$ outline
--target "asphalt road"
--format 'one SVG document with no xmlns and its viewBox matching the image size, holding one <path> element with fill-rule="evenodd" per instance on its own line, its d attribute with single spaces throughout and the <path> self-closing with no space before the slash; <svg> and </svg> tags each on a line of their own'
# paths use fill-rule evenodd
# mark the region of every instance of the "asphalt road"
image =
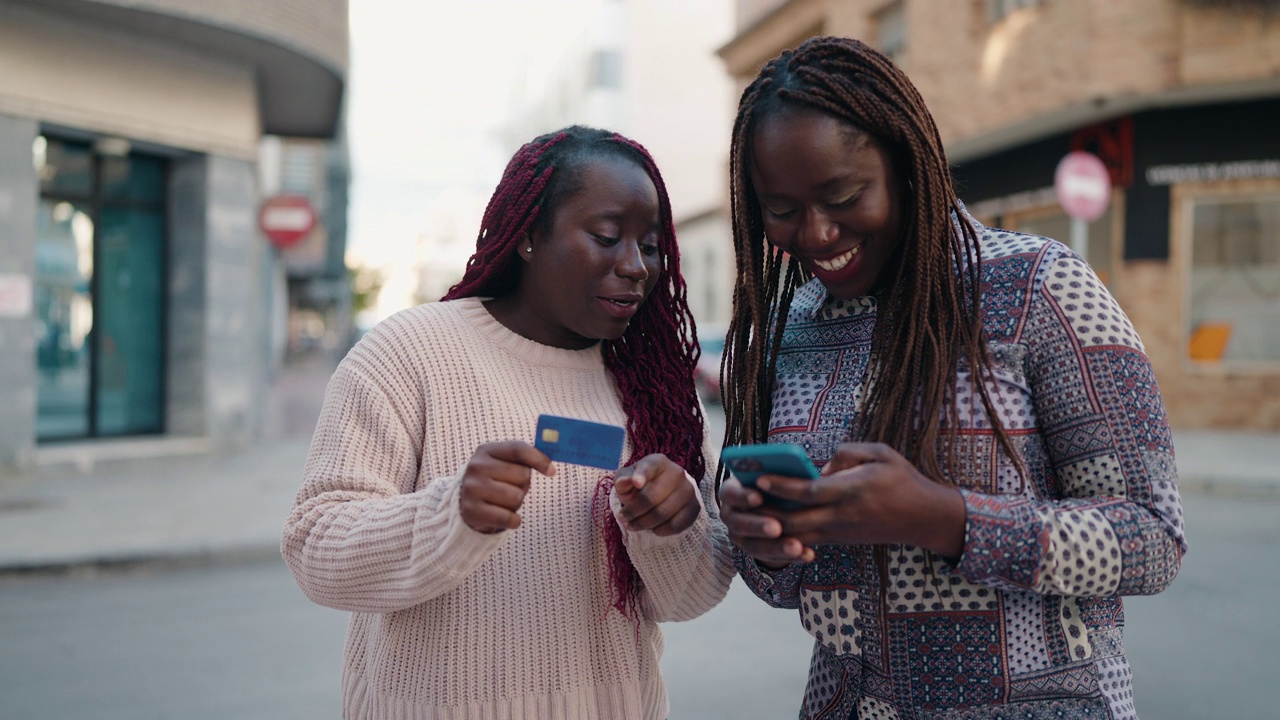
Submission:
<svg viewBox="0 0 1280 720">
<path fill-rule="evenodd" d="M 178 568 L 136 568 L 126 571 L 86 571 L 68 575 L 0 577 L 0 718 L 7 720 L 259 720 L 339 718 L 339 679 L 346 615 L 311 604 L 297 590 L 282 563 L 271 561 Z M 1126 643 L 1134 670 L 1136 707 L 1147 720 L 1199 720 L 1203 718 L 1270 718 L 1280 716 L 1271 684 L 1280 660 L 1280 625 L 1273 610 L 1280 586 L 1280 503 L 1192 495 L 1184 499 L 1192 550 L 1171 590 L 1156 597 L 1128 599 Z M 750 720 L 795 717 L 805 677 L 810 644 L 792 613 L 768 608 L 737 582 L 724 604 L 699 620 L 664 626 L 668 646 L 663 662 L 675 718 Z"/>
</svg>

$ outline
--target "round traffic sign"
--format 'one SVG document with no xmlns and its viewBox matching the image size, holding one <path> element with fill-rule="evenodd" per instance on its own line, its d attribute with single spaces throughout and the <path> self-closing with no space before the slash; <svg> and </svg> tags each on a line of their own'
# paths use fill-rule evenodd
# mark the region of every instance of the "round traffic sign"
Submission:
<svg viewBox="0 0 1280 720">
<path fill-rule="evenodd" d="M 313 230 L 317 222 L 317 216 L 310 202 L 305 196 L 285 194 L 272 197 L 263 202 L 258 217 L 260 229 L 272 244 L 280 248 L 287 248 L 300 242 Z"/>
<path fill-rule="evenodd" d="M 1056 168 L 1054 189 L 1057 199 L 1068 216 L 1090 222 L 1100 217 L 1105 213 L 1111 198 L 1111 179 L 1108 170 L 1098 157 L 1085 151 L 1072 151 L 1062 158 Z"/>
</svg>

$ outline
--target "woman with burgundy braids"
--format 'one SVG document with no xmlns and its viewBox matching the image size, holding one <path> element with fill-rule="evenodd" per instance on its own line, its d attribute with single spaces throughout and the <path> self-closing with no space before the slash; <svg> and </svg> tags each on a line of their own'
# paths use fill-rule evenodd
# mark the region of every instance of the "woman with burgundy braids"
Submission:
<svg viewBox="0 0 1280 720">
<path fill-rule="evenodd" d="M 657 622 L 693 619 L 718 604 L 734 575 L 729 542 L 718 517 L 704 419 L 692 379 L 697 352 L 665 186 L 650 156 L 640 145 L 615 133 L 575 126 L 531 140 L 513 156 L 484 214 L 476 249 L 462 279 L 442 300 L 403 311 L 375 327 L 350 351 L 331 379 L 297 499 L 284 531 L 281 551 L 301 589 L 316 603 L 352 612 L 343 671 L 344 717 L 349 719 L 604 718 L 654 720 L 668 717 L 668 701 L 658 665 L 663 642 Z M 626 427 L 623 467 L 612 472 L 552 461 L 530 443 L 541 413 Z"/>
<path fill-rule="evenodd" d="M 741 97 L 731 148 L 731 198 L 738 276 L 722 382 L 729 444 L 798 443 L 821 470 L 817 480 L 764 476 L 751 489 L 728 477 L 718 495 L 741 577 L 768 604 L 796 610 L 815 644 L 800 717 L 941 720 L 1012 718 L 1134 718 L 1131 673 L 1122 648 L 1122 595 L 1159 593 L 1174 579 L 1186 547 L 1169 427 L 1150 363 L 1128 319 L 1085 261 L 1057 241 L 983 227 L 959 203 L 934 122 L 914 86 L 890 60 L 858 41 L 817 37 L 767 63 Z M 777 498 L 803 503 L 799 510 L 780 509 Z"/>
</svg>

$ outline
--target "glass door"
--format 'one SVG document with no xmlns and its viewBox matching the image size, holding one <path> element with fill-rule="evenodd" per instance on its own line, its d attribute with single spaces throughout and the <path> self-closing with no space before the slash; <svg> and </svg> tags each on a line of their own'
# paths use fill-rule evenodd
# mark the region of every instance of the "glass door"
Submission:
<svg viewBox="0 0 1280 720">
<path fill-rule="evenodd" d="M 89 338 L 93 325 L 93 297 L 92 293 L 94 228 L 91 209 L 87 203 L 45 198 L 40 201 L 37 224 L 37 275 L 35 297 L 38 320 L 37 348 L 38 386 L 37 437 L 42 440 L 89 435 L 89 408 L 92 353 Z"/>
<path fill-rule="evenodd" d="M 35 157 L 42 184 L 39 224 L 36 294 L 40 334 L 36 352 L 39 369 L 37 437 L 40 441 L 76 438 L 154 433 L 163 431 L 164 384 L 164 160 L 142 155 L 98 156 L 87 143 L 41 138 L 37 141 Z"/>
</svg>

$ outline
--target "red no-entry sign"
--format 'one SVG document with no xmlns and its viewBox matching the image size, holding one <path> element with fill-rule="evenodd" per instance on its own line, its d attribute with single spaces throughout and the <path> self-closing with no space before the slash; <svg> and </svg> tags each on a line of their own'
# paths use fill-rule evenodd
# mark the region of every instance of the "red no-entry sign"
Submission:
<svg viewBox="0 0 1280 720">
<path fill-rule="evenodd" d="M 1092 222 L 1105 213 L 1111 198 L 1111 183 L 1110 174 L 1101 160 L 1093 154 L 1083 151 L 1073 151 L 1064 156 L 1057 166 L 1055 174 L 1055 193 L 1060 204 L 1070 218 Z"/>
<path fill-rule="evenodd" d="M 306 237 L 314 228 L 317 222 L 317 216 L 309 200 L 302 195 L 276 195 L 263 202 L 259 214 L 260 229 L 272 244 L 280 248 L 285 248 L 295 245 Z"/>
</svg>

